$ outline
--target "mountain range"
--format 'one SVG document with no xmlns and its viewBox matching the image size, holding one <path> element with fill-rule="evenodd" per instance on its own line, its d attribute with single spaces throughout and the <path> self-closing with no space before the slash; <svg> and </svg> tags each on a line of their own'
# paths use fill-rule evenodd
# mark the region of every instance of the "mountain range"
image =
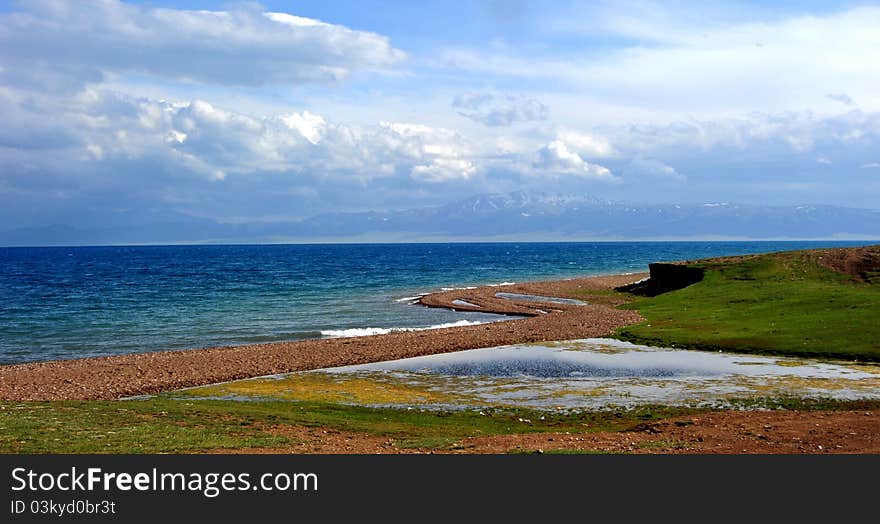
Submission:
<svg viewBox="0 0 880 524">
<path fill-rule="evenodd" d="M 718 202 L 695 204 L 644 204 L 607 200 L 586 196 L 515 192 L 507 194 L 483 194 L 443 205 L 391 211 L 374 211 L 322 214 L 301 220 L 285 222 L 259 222 L 231 224 L 201 219 L 153 224 L 80 228 L 66 225 L 8 230 L 0 233 L 0 245 L 98 245 L 102 244 L 375 241 L 589 240 L 749 239 L 880 239 L 880 211 L 824 205 L 766 206 Z"/>
</svg>

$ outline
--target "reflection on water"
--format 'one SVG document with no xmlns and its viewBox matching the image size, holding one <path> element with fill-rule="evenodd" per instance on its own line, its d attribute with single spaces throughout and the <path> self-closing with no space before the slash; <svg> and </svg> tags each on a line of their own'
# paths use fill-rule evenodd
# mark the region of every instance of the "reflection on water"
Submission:
<svg viewBox="0 0 880 524">
<path fill-rule="evenodd" d="M 461 407 L 516 406 L 549 409 L 592 409 L 654 403 L 681 405 L 718 405 L 731 398 L 796 396 L 849 399 L 880 398 L 880 366 L 823 362 L 805 359 L 766 357 L 727 353 L 710 353 L 640 346 L 609 339 L 586 339 L 562 342 L 506 346 L 246 380 L 188 390 L 188 395 L 231 398 L 269 398 L 295 400 L 319 400 L 381 406 Z"/>
<path fill-rule="evenodd" d="M 538 295 L 523 294 L 502 292 L 498 292 L 494 295 L 499 298 L 514 300 L 533 302 L 540 302 L 564 304 L 575 305 L 586 305 L 586 302 L 580 300 L 574 299 L 563 298 Z"/>
</svg>

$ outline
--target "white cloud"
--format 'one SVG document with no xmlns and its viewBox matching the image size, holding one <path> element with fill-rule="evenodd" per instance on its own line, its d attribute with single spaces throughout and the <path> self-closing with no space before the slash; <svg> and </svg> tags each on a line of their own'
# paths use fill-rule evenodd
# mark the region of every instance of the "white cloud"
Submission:
<svg viewBox="0 0 880 524">
<path fill-rule="evenodd" d="M 649 177 L 661 179 L 665 179 L 677 182 L 685 182 L 687 178 L 672 167 L 657 159 L 638 156 L 631 160 L 624 170 L 624 175 L 629 176 L 631 175 L 638 178 L 645 177 Z"/>
<path fill-rule="evenodd" d="M 592 164 L 582 159 L 578 153 L 571 151 L 565 143 L 555 139 L 541 148 L 537 153 L 532 166 L 539 173 L 551 176 L 570 175 L 589 179 L 605 181 L 616 181 L 617 179 L 607 168 L 597 164 Z"/>
<path fill-rule="evenodd" d="M 84 84 L 98 82 L 113 74 L 135 73 L 175 80 L 240 86 L 335 81 L 355 70 L 387 68 L 403 59 L 405 53 L 394 48 L 384 36 L 281 13 L 263 13 L 258 6 L 243 5 L 232 11 L 190 11 L 140 6 L 113 0 L 40 0 L 22 5 L 24 11 L 0 14 L 0 83 L 35 88 L 74 91 Z"/>
<path fill-rule="evenodd" d="M 666 117 L 684 111 L 688 114 L 715 118 L 754 111 L 800 111 L 812 109 L 828 113 L 839 110 L 841 101 L 858 100 L 863 109 L 880 111 L 880 69 L 874 66 L 880 59 L 880 7 L 866 6 L 820 16 L 800 15 L 763 22 L 712 23 L 698 17 L 678 16 L 674 9 L 664 8 L 656 19 L 633 20 L 631 9 L 615 7 L 617 18 L 629 23 L 602 28 L 636 43 L 629 45 L 539 55 L 516 49 L 449 48 L 438 54 L 438 64 L 443 67 L 535 82 L 549 82 L 554 91 L 567 90 L 586 102 L 598 102 L 631 112 L 638 107 L 646 117 L 664 110 Z M 570 22 L 593 35 L 597 23 L 575 18 Z M 847 97 L 829 98 L 828 93 L 840 93 L 843 86 Z"/>
<path fill-rule="evenodd" d="M 864 169 L 876 169 L 880 168 L 880 162 L 869 162 L 871 163 L 866 163 L 861 166 Z"/>
<path fill-rule="evenodd" d="M 88 89 L 73 98 L 45 95 L 0 104 L 0 117 L 8 116 L 0 124 L 0 148 L 12 148 L 34 165 L 44 165 L 55 157 L 73 155 L 85 162 L 136 162 L 143 159 L 152 159 L 178 168 L 181 175 L 192 173 L 207 179 L 222 180 L 238 175 L 278 172 L 305 181 L 357 180 L 361 182 L 398 175 L 420 182 L 437 182 L 469 179 L 479 172 L 477 158 L 483 155 L 493 156 L 494 151 L 478 150 L 478 146 L 456 131 L 414 123 L 386 122 L 365 126 L 333 122 L 309 111 L 263 116 L 255 116 L 232 111 L 201 100 L 174 102 L 137 98 L 98 89 Z M 29 155 L 23 146 L 42 141 L 42 149 L 54 152 Z M 0 168 L 12 157 L 7 152 L 0 156 Z"/>
<path fill-rule="evenodd" d="M 706 151 L 727 149 L 743 151 L 756 151 L 774 155 L 794 153 L 805 154 L 829 147 L 868 147 L 880 141 L 880 113 L 867 113 L 857 109 L 846 113 L 828 117 L 821 117 L 811 113 L 751 114 L 746 117 L 705 120 L 692 119 L 659 125 L 641 125 L 621 126 L 610 130 L 614 142 L 620 144 L 625 153 L 645 153 L 659 149 L 697 150 Z"/>
<path fill-rule="evenodd" d="M 441 158 L 434 158 L 429 165 L 417 165 L 412 169 L 411 174 L 414 179 L 429 182 L 444 182 L 459 179 L 467 179 L 472 177 L 476 173 L 476 169 L 473 163 L 467 160 L 456 158 Z"/>
<path fill-rule="evenodd" d="M 468 93 L 457 95 L 453 101 L 452 107 L 462 116 L 487 126 L 496 126 L 500 127 L 509 126 L 517 122 L 528 122 L 546 120 L 549 113 L 547 106 L 537 100 L 520 96 L 485 93 Z"/>
<path fill-rule="evenodd" d="M 326 123 L 323 117 L 305 111 L 301 114 L 295 113 L 279 117 L 282 122 L 290 128 L 298 132 L 312 144 L 317 144 L 321 139 L 326 129 Z"/>
<path fill-rule="evenodd" d="M 601 136 L 581 133 L 570 131 L 562 131 L 557 134 L 557 139 L 563 142 L 583 156 L 590 158 L 605 158 L 614 157 L 619 154 L 612 146 L 607 138 Z"/>
</svg>

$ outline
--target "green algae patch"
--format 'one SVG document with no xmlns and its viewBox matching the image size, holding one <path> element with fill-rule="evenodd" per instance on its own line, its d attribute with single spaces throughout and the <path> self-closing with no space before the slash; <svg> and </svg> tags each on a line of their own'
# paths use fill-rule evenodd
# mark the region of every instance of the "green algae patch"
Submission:
<svg viewBox="0 0 880 524">
<path fill-rule="evenodd" d="M 783 360 L 776 360 L 773 364 L 783 367 L 801 367 L 807 365 L 805 362 L 791 359 L 787 359 Z"/>
<path fill-rule="evenodd" d="M 868 373 L 880 376 L 880 366 L 867 364 L 857 364 L 845 363 L 844 366 L 851 369 L 856 371 Z"/>
<path fill-rule="evenodd" d="M 391 378 L 385 380 L 359 375 L 350 376 L 331 373 L 309 372 L 292 374 L 286 376 L 243 380 L 186 390 L 185 394 L 189 396 L 218 398 L 239 397 L 258 399 L 310 401 L 366 405 L 406 404 L 411 405 L 452 403 L 452 398 L 448 395 Z"/>
<path fill-rule="evenodd" d="M 874 393 L 880 390 L 880 377 L 874 378 L 849 379 L 836 377 L 832 378 L 792 376 L 780 376 L 763 378 L 749 377 L 735 377 L 728 381 L 730 385 L 738 386 L 750 391 L 757 397 L 778 396 L 785 394 L 806 397 L 819 393 L 829 395 L 834 392 L 850 392 L 854 395 L 862 393 Z"/>
</svg>

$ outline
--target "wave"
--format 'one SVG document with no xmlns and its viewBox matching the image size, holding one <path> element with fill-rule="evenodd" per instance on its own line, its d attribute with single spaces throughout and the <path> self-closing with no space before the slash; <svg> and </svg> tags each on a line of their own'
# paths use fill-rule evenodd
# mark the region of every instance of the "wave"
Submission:
<svg viewBox="0 0 880 524">
<path fill-rule="evenodd" d="M 378 335 L 399 332 L 416 331 L 420 331 L 453 327 L 459 327 L 483 324 L 487 322 L 463 320 L 453 322 L 445 323 L 424 327 L 409 328 L 403 327 L 381 328 L 374 327 L 341 329 L 337 330 L 322 330 L 321 335 L 325 337 L 334 338 L 368 336 Z"/>
</svg>

